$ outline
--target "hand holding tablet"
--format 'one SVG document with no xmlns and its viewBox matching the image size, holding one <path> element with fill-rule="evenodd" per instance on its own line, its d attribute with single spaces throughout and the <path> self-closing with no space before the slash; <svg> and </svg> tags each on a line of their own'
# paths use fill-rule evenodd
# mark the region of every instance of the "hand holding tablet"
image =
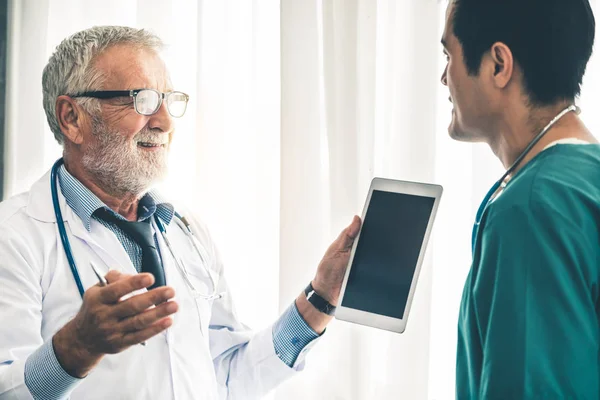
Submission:
<svg viewBox="0 0 600 400">
<path fill-rule="evenodd" d="M 401 333 L 405 330 L 409 310 L 415 290 L 417 280 L 443 189 L 438 185 L 374 178 L 371 184 L 362 216 L 363 223 L 362 228 L 353 246 L 341 291 L 339 304 L 335 315 L 338 319 Z"/>
</svg>

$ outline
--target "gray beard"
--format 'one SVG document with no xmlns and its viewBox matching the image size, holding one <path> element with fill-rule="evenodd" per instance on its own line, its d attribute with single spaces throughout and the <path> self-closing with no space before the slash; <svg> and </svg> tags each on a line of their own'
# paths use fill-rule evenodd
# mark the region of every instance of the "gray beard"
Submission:
<svg viewBox="0 0 600 400">
<path fill-rule="evenodd" d="M 82 157 L 83 168 L 93 177 L 97 185 L 110 195 L 120 197 L 130 194 L 139 198 L 147 192 L 152 186 L 166 177 L 168 169 L 167 163 L 168 149 L 163 149 L 157 152 L 147 152 L 140 150 L 137 144 L 140 141 L 153 141 L 163 133 L 153 133 L 150 129 L 145 129 L 136 134 L 133 139 L 129 139 L 117 131 L 111 131 L 104 122 L 97 118 L 93 118 L 92 125 L 96 142 L 87 148 Z"/>
</svg>

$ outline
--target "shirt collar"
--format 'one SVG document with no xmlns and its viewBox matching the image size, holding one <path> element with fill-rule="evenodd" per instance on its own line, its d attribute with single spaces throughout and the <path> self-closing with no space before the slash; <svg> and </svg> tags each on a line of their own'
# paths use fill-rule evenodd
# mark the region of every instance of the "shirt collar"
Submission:
<svg viewBox="0 0 600 400">
<path fill-rule="evenodd" d="M 97 209 L 104 208 L 110 209 L 98 197 L 67 171 L 64 165 L 59 168 L 58 175 L 60 188 L 68 205 L 82 221 L 87 230 L 90 231 L 92 215 Z M 155 214 L 167 225 L 169 225 L 174 215 L 174 207 L 163 199 L 157 192 L 150 191 L 140 199 L 138 207 L 140 207 L 139 216 L 139 220 L 142 221 L 153 216 Z M 121 216 L 115 213 L 119 217 Z"/>
</svg>

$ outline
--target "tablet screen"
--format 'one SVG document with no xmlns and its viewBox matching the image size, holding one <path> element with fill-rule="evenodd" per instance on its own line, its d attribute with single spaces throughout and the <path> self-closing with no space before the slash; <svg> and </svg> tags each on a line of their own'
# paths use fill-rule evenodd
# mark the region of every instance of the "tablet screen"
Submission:
<svg viewBox="0 0 600 400">
<path fill-rule="evenodd" d="M 436 198 L 373 190 L 370 202 L 365 217 L 346 285 L 342 306 L 395 318 L 402 319 L 415 270 L 434 203 Z"/>
</svg>

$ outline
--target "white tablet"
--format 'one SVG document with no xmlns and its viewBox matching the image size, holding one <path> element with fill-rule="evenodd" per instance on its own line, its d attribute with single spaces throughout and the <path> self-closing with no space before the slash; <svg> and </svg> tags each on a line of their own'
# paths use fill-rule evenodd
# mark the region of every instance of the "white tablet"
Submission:
<svg viewBox="0 0 600 400">
<path fill-rule="evenodd" d="M 354 243 L 335 315 L 338 319 L 400 333 L 404 332 L 411 303 L 430 234 L 443 189 L 438 185 L 373 178 L 362 215 L 363 224 L 360 233 Z"/>
</svg>

